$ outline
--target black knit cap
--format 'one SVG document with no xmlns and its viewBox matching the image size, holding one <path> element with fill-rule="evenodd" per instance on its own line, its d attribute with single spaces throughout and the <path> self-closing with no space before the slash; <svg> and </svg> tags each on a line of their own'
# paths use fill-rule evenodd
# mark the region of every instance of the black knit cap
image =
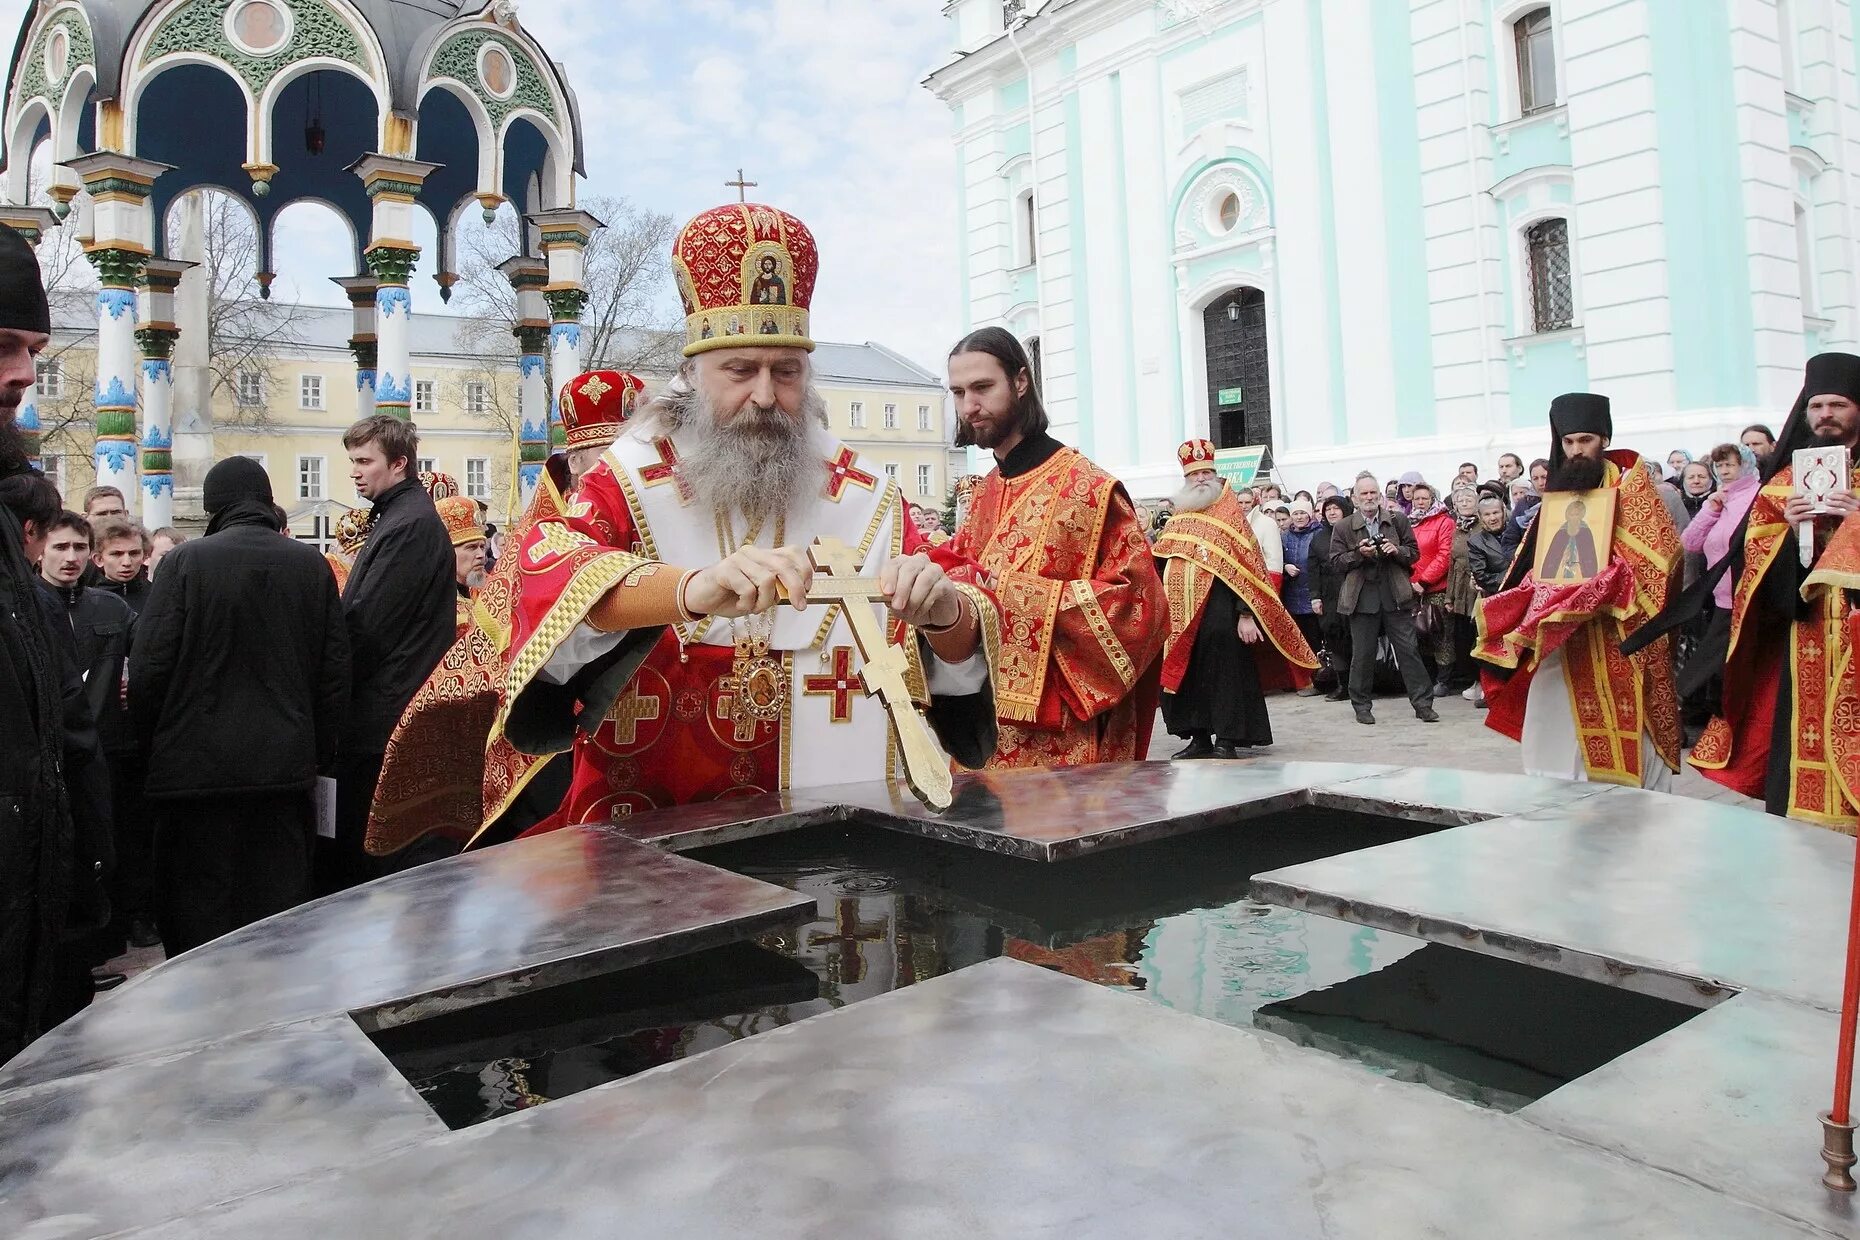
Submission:
<svg viewBox="0 0 1860 1240">
<path fill-rule="evenodd" d="M 1591 433 L 1611 439 L 1613 431 L 1610 400 L 1605 396 L 1580 392 L 1563 394 L 1553 399 L 1549 412 L 1552 440 L 1549 458 L 1552 474 L 1565 462 L 1561 439 L 1568 434 Z"/>
<path fill-rule="evenodd" d="M 272 490 L 268 474 L 259 463 L 247 457 L 233 456 L 219 462 L 208 471 L 203 483 L 202 497 L 205 510 L 211 515 L 240 500 L 254 499 L 268 506 L 273 502 Z"/>
<path fill-rule="evenodd" d="M 47 334 L 51 331 L 49 306 L 38 259 L 32 248 L 18 232 L 0 224 L 0 328 Z"/>
</svg>

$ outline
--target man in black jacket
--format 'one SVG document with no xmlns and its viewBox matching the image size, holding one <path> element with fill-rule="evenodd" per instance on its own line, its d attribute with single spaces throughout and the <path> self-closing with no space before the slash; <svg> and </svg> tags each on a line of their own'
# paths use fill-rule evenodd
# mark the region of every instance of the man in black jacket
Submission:
<svg viewBox="0 0 1860 1240">
<path fill-rule="evenodd" d="M 87 575 L 85 584 L 108 591 L 125 602 L 133 613 L 139 614 L 146 600 L 150 586 L 145 567 L 150 545 L 149 535 L 141 527 L 122 517 L 110 516 L 91 521 L 92 557 L 96 575 Z"/>
<path fill-rule="evenodd" d="M 156 896 L 162 941 L 170 957 L 303 901 L 311 895 L 316 778 L 334 768 L 338 731 L 349 697 L 349 647 L 334 579 L 322 557 L 305 544 L 280 536 L 264 468 L 248 458 L 232 457 L 213 466 L 203 484 L 203 500 L 210 517 L 206 535 L 170 552 L 137 626 L 129 670 L 131 714 L 147 767 L 146 796 L 160 808 L 156 839 Z"/>
<path fill-rule="evenodd" d="M 337 794 L 337 839 L 322 848 L 317 885 L 324 894 L 364 882 L 382 873 L 382 864 L 368 857 L 364 849 L 368 815 L 390 735 L 401 713 L 455 639 L 455 557 L 451 541 L 431 499 L 413 472 L 419 445 L 414 425 L 382 413 L 355 423 L 343 437 L 357 494 L 373 503 L 365 542 L 351 570 L 341 598 L 352 652 L 352 703 L 341 734 Z"/>
<path fill-rule="evenodd" d="M 1374 476 L 1363 474 L 1354 485 L 1355 512 L 1332 528 L 1328 556 L 1330 567 L 1343 576 L 1338 599 L 1338 613 L 1348 617 L 1353 651 L 1349 690 L 1357 722 L 1373 725 L 1372 694 L 1378 638 L 1386 635 L 1392 644 L 1415 715 L 1424 722 L 1440 721 L 1432 703 L 1432 679 L 1419 658 L 1415 625 L 1410 611 L 1416 595 L 1409 575 L 1420 553 L 1408 518 L 1385 503 Z"/>
<path fill-rule="evenodd" d="M 126 705 L 126 666 L 135 618 L 131 605 L 111 590 L 83 585 L 84 568 L 92 562 L 90 523 L 74 512 L 62 511 L 50 520 L 40 557 L 39 585 L 64 616 L 84 684 L 86 698 L 109 769 L 109 790 L 117 865 L 111 890 L 112 934 L 100 949 L 101 960 L 120 954 L 126 942 L 144 948 L 158 943 L 152 899 L 153 827 L 143 797 L 144 773 Z"/>
<path fill-rule="evenodd" d="M 69 796 L 74 775 L 86 786 L 90 772 L 73 772 L 83 751 L 75 725 L 85 723 L 81 681 L 56 636 L 54 615 L 36 586 L 24 528 L 6 505 L 0 503 L 0 1063 L 66 1014 L 58 992 L 68 957 L 61 949 L 67 918 L 79 888 L 79 852 Z M 34 357 L 49 344 L 50 318 L 36 257 L 19 234 L 0 226 L 0 481 L 25 476 L 31 469 L 24 440 L 14 420 L 26 388 L 34 382 Z"/>
</svg>

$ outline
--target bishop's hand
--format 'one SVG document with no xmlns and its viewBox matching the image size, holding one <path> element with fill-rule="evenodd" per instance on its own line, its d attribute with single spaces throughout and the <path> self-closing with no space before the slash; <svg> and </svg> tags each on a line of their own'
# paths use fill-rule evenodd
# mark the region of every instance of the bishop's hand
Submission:
<svg viewBox="0 0 1860 1240">
<path fill-rule="evenodd" d="M 893 616 L 911 626 L 930 629 L 948 629 L 964 618 L 964 605 L 961 593 L 948 578 L 943 569 L 926 555 L 920 553 L 887 560 L 879 575 L 880 589 Z"/>
<path fill-rule="evenodd" d="M 691 614 L 735 618 L 767 611 L 785 598 L 793 603 L 797 611 L 804 611 L 814 572 L 806 551 L 788 546 L 771 550 L 749 545 L 711 566 L 693 573 L 684 584 L 683 604 Z"/>
</svg>

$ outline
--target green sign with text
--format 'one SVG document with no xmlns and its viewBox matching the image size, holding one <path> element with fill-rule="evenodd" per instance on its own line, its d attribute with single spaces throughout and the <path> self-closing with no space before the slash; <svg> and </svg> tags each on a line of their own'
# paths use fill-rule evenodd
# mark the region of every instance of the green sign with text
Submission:
<svg viewBox="0 0 1860 1240">
<path fill-rule="evenodd" d="M 1237 386 L 1229 388 L 1220 389 L 1217 394 L 1218 405 L 1223 407 L 1234 406 L 1240 406 L 1243 402 L 1243 388 Z"/>
<path fill-rule="evenodd" d="M 1263 445 L 1238 448 L 1216 450 L 1214 458 L 1214 471 L 1235 487 L 1250 487 L 1258 473 L 1267 449 Z"/>
</svg>

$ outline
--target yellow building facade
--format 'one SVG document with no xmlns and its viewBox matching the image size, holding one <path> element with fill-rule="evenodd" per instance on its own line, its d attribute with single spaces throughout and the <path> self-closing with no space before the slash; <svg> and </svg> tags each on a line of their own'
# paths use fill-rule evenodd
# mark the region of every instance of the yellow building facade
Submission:
<svg viewBox="0 0 1860 1240">
<path fill-rule="evenodd" d="M 347 345 L 352 320 L 347 308 L 281 307 L 278 341 L 250 366 L 210 365 L 202 385 L 212 387 L 215 459 L 244 454 L 266 466 L 276 500 L 291 516 L 292 534 L 323 546 L 344 509 L 366 506 L 353 489 L 341 437 L 357 414 L 355 363 Z M 499 338 L 487 325 L 455 316 L 415 314 L 413 325 L 413 417 L 419 431 L 419 468 L 449 474 L 465 494 L 484 501 L 490 521 L 508 523 L 515 483 L 518 370 L 514 339 L 503 354 L 486 354 L 480 342 Z M 832 431 L 897 482 L 906 501 L 940 510 L 965 457 L 949 447 L 953 422 L 941 379 L 881 345 L 821 342 L 813 357 L 816 384 L 827 403 Z M 44 467 L 75 509 L 94 479 L 90 389 L 94 382 L 94 327 L 61 321 L 41 365 L 36 397 Z M 652 391 L 670 375 L 641 374 Z"/>
</svg>

